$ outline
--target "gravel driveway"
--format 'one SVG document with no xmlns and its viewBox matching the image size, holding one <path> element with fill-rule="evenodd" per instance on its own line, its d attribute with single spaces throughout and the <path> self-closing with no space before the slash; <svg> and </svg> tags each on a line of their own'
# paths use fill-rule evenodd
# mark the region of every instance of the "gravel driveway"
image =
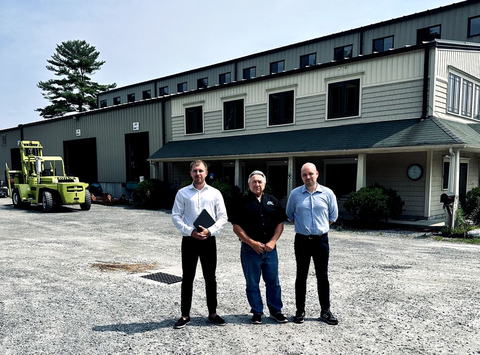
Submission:
<svg viewBox="0 0 480 355">
<path fill-rule="evenodd" d="M 217 241 L 218 259 L 217 275 L 219 298 L 218 312 L 228 321 L 224 328 L 208 324 L 203 278 L 198 267 L 190 325 L 180 331 L 172 328 L 180 313 L 180 283 L 167 284 L 142 278 L 141 274 L 124 271 L 103 271 L 91 265 L 95 263 L 156 264 L 154 271 L 180 276 L 180 237 L 171 223 L 169 211 L 152 211 L 136 210 L 128 206 L 110 206 L 94 205 L 88 213 L 76 207 L 62 209 L 57 213 L 45 214 L 37 208 L 17 211 L 6 198 L 0 200 L 0 354 L 318 354 L 480 354 L 480 246 L 435 241 L 422 232 L 406 231 L 331 231 L 330 236 L 331 251 L 330 272 L 332 311 L 340 319 L 337 327 L 318 322 L 319 310 L 313 266 L 309 276 L 306 322 L 300 326 L 290 321 L 295 311 L 294 296 L 295 264 L 293 249 L 294 227 L 288 224 L 278 244 L 284 311 L 290 320 L 288 324 L 279 324 L 267 317 L 261 325 L 251 325 L 244 280 L 239 259 L 239 243 L 229 224 Z"/>
</svg>

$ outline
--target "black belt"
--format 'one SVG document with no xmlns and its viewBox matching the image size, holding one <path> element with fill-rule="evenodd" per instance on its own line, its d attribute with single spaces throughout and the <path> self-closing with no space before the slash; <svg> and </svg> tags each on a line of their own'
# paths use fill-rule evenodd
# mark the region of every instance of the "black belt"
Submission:
<svg viewBox="0 0 480 355">
<path fill-rule="evenodd" d="M 311 239 L 315 239 L 319 238 L 318 239 L 326 237 L 328 237 L 328 233 L 328 232 L 321 235 L 305 235 L 298 233 L 296 234 L 299 236 L 305 238 Z"/>
</svg>

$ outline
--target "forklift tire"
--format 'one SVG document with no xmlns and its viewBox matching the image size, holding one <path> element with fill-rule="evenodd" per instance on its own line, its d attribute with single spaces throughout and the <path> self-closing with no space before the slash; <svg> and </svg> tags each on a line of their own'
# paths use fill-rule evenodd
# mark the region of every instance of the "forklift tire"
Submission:
<svg viewBox="0 0 480 355">
<path fill-rule="evenodd" d="M 22 206 L 22 204 L 19 191 L 16 187 L 12 192 L 12 201 L 15 208 L 21 208 Z"/>
<path fill-rule="evenodd" d="M 52 194 L 48 191 L 42 191 L 42 208 L 43 212 L 48 213 L 52 211 L 53 209 L 53 199 Z"/>
<path fill-rule="evenodd" d="M 84 204 L 80 204 L 81 209 L 86 211 L 90 210 L 92 201 L 91 196 L 91 192 L 90 194 L 89 190 L 85 190 L 85 202 Z"/>
</svg>

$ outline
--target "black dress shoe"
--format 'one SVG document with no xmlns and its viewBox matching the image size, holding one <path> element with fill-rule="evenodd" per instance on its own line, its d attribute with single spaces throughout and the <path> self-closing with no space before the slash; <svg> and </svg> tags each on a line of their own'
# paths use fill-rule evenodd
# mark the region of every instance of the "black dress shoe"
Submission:
<svg viewBox="0 0 480 355">
<path fill-rule="evenodd" d="M 294 322 L 295 323 L 300 324 L 304 322 L 305 312 L 299 312 L 297 311 L 295 315 L 293 320 Z"/>
<path fill-rule="evenodd" d="M 226 325 L 226 321 L 218 315 L 215 315 L 215 317 L 210 316 L 209 315 L 208 320 L 212 322 L 216 325 L 220 326 L 224 326 Z"/>
<path fill-rule="evenodd" d="M 174 329 L 180 329 L 185 327 L 190 321 L 190 317 L 185 318 L 181 317 L 180 318 L 176 323 L 175 322 Z"/>
<path fill-rule="evenodd" d="M 333 315 L 329 309 L 327 310 L 322 310 L 321 313 L 319 320 L 324 322 L 330 325 L 337 325 L 338 323 L 338 319 Z"/>
</svg>

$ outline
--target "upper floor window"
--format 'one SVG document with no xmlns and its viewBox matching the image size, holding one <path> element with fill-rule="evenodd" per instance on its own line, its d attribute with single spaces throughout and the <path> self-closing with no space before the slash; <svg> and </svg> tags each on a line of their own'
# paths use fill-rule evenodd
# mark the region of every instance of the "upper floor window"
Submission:
<svg viewBox="0 0 480 355">
<path fill-rule="evenodd" d="M 346 81 L 328 84 L 328 112 L 327 119 L 331 119 L 349 117 L 359 116 L 360 86 L 360 78 Z"/>
<path fill-rule="evenodd" d="M 225 101 L 223 104 L 223 129 L 226 130 L 244 129 L 244 99 L 237 99 L 239 100 Z"/>
<path fill-rule="evenodd" d="M 159 96 L 169 95 L 168 94 L 168 86 L 164 86 L 164 87 L 159 88 Z"/>
<path fill-rule="evenodd" d="M 244 69 L 243 70 L 243 79 L 250 79 L 256 77 L 256 67 L 252 67 Z"/>
<path fill-rule="evenodd" d="M 2 145 L 5 146 L 7 145 L 7 138 L 6 134 L 2 134 Z"/>
<path fill-rule="evenodd" d="M 350 58 L 352 57 L 353 45 L 346 45 L 348 46 L 339 47 L 334 49 L 334 60 L 341 60 L 345 59 Z"/>
<path fill-rule="evenodd" d="M 187 107 L 185 110 L 185 124 L 186 134 L 190 134 L 203 133 L 203 106 L 196 106 L 194 107 Z"/>
<path fill-rule="evenodd" d="M 282 61 L 278 61 L 276 62 L 270 63 L 270 74 L 273 74 L 283 72 L 285 69 L 285 62 L 283 59 Z"/>
<path fill-rule="evenodd" d="M 128 94 L 127 97 L 127 102 L 130 103 L 135 101 L 135 95 L 133 92 L 132 94 Z"/>
<path fill-rule="evenodd" d="M 228 73 L 224 73 L 219 75 L 219 83 L 220 85 L 230 83 L 231 81 L 231 74 L 229 71 Z"/>
<path fill-rule="evenodd" d="M 316 65 L 316 53 L 313 53 L 311 54 L 300 56 L 300 68 L 303 68 L 308 66 L 312 66 Z"/>
<path fill-rule="evenodd" d="M 377 39 L 374 39 L 373 42 L 372 51 L 375 52 L 382 52 L 387 51 L 392 48 L 394 48 L 394 39 L 393 35 L 388 37 L 381 38 Z"/>
<path fill-rule="evenodd" d="M 182 92 L 187 91 L 187 84 L 188 83 L 185 82 L 177 84 L 177 92 Z"/>
<path fill-rule="evenodd" d="M 108 107 L 107 106 L 107 100 L 101 100 L 100 103 L 100 108 Z"/>
<path fill-rule="evenodd" d="M 294 92 L 292 89 L 291 91 L 272 93 L 269 96 L 269 126 L 277 125 L 290 124 L 294 122 Z"/>
<path fill-rule="evenodd" d="M 435 25 L 437 26 L 433 26 L 417 30 L 417 44 L 420 44 L 425 41 L 431 41 L 437 38 L 441 38 L 441 25 Z"/>
<path fill-rule="evenodd" d="M 447 99 L 447 112 L 460 115 L 469 118 L 480 119 L 480 83 L 475 83 L 458 75 L 449 72 Z"/>
<path fill-rule="evenodd" d="M 479 35 L 480 35 L 480 16 L 476 16 L 478 17 L 469 18 L 468 21 L 468 37 Z"/>
<path fill-rule="evenodd" d="M 152 98 L 151 97 L 151 90 L 146 90 L 142 92 L 142 98 L 143 100 L 148 99 Z"/>
<path fill-rule="evenodd" d="M 198 79 L 197 82 L 197 89 L 206 88 L 208 87 L 208 78 L 201 78 L 203 79 Z"/>
<path fill-rule="evenodd" d="M 116 105 L 121 104 L 121 98 L 119 97 L 114 97 L 113 100 L 113 104 Z"/>
</svg>

